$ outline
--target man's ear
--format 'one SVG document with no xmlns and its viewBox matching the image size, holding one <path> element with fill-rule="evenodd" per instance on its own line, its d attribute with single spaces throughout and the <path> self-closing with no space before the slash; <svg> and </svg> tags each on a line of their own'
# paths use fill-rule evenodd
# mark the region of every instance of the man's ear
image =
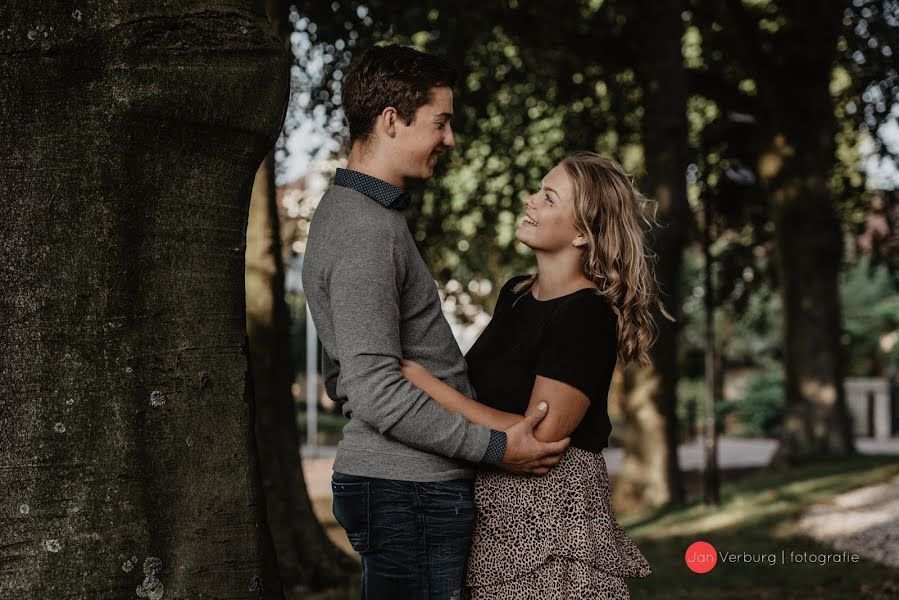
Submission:
<svg viewBox="0 0 899 600">
<path fill-rule="evenodd" d="M 397 129 L 397 124 L 399 117 L 396 109 L 391 106 L 387 106 L 379 116 L 379 118 L 383 127 L 385 134 L 391 137 L 395 137 Z"/>
</svg>

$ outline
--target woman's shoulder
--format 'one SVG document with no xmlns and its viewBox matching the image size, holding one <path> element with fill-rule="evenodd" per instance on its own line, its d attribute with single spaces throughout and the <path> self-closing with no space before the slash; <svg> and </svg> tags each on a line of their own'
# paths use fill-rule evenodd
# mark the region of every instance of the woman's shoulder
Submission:
<svg viewBox="0 0 899 600">
<path fill-rule="evenodd" d="M 515 275 L 507 280 L 501 287 L 498 297 L 502 298 L 520 295 L 521 292 L 515 292 L 514 289 L 518 284 L 528 279 L 531 275 Z"/>
<path fill-rule="evenodd" d="M 503 284 L 502 289 L 510 290 L 520 283 L 528 279 L 532 275 L 522 274 L 518 274 L 520 275 L 515 275 L 510 278 Z"/>
<path fill-rule="evenodd" d="M 556 321 L 560 321 L 574 326 L 601 325 L 617 322 L 617 317 L 609 300 L 594 288 L 586 288 L 564 298 L 556 312 Z"/>
</svg>

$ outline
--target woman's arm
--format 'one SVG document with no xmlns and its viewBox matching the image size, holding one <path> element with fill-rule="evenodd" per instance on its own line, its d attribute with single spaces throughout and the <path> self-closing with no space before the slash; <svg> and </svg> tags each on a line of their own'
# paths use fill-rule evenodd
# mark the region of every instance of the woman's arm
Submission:
<svg viewBox="0 0 899 600">
<path fill-rule="evenodd" d="M 521 421 L 524 416 L 494 409 L 468 397 L 433 375 L 421 365 L 412 361 L 403 360 L 402 365 L 403 376 L 414 385 L 425 392 L 448 411 L 460 414 L 472 423 L 484 425 L 498 431 L 504 431 Z"/>
<path fill-rule="evenodd" d="M 528 409 L 528 413 L 538 404 L 544 400 L 547 404 L 547 414 L 534 430 L 534 435 L 538 440 L 546 442 L 555 442 L 569 436 L 581 421 L 590 405 L 590 400 L 585 394 L 576 388 L 563 382 L 538 375 L 536 377 Z"/>
</svg>

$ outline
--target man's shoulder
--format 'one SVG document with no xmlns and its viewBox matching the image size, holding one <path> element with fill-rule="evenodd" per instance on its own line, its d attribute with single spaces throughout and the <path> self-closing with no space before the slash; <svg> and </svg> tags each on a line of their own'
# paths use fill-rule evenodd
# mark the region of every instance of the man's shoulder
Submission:
<svg viewBox="0 0 899 600">
<path fill-rule="evenodd" d="M 408 226 L 402 214 L 397 211 L 386 208 L 362 193 L 342 186 L 332 185 L 324 194 L 313 216 L 311 228 L 338 230 L 345 243 L 349 243 L 356 239 L 360 242 L 389 239 L 394 240 L 403 235 L 404 230 L 408 230 Z"/>
<path fill-rule="evenodd" d="M 392 227 L 406 223 L 405 219 L 399 211 L 387 208 L 358 190 L 333 184 L 326 191 L 321 203 L 327 203 L 339 213 L 348 218 L 354 216 L 364 215 L 367 221 L 377 226 Z"/>
<path fill-rule="evenodd" d="M 401 213 L 384 207 L 360 192 L 340 186 L 332 185 L 325 193 L 315 211 L 310 226 L 309 239 L 312 246 L 325 246 L 329 248 L 328 253 L 333 254 L 338 247 L 342 250 L 341 254 L 352 248 L 382 251 L 386 247 L 395 246 L 404 249 L 412 242 L 407 223 Z"/>
</svg>

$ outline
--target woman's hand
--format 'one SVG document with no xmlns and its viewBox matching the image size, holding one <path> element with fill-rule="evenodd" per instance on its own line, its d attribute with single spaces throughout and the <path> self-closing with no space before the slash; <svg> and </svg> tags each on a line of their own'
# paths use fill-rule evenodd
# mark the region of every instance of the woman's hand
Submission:
<svg viewBox="0 0 899 600">
<path fill-rule="evenodd" d="M 410 360 L 403 359 L 401 362 L 401 370 L 404 377 L 414 384 L 419 384 L 425 381 L 431 374 L 420 364 Z"/>
</svg>

